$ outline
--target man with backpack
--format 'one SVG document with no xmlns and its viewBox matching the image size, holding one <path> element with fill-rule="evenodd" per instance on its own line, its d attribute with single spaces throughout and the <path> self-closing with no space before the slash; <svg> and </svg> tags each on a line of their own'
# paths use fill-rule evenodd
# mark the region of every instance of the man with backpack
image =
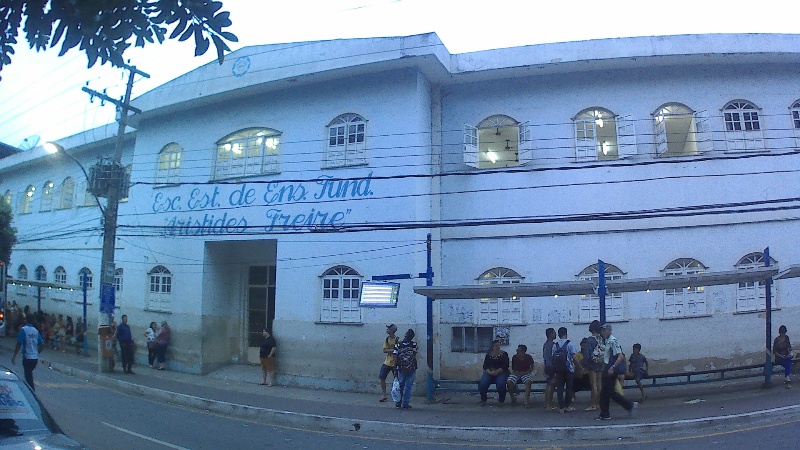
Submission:
<svg viewBox="0 0 800 450">
<path fill-rule="evenodd" d="M 396 401 L 395 406 L 398 408 L 411 409 L 409 403 L 412 392 L 417 366 L 417 344 L 413 340 L 415 336 L 413 329 L 408 329 L 404 336 L 402 341 L 398 342 L 395 347 L 395 352 L 398 375 L 398 380 L 400 385 L 401 401 Z"/>
<path fill-rule="evenodd" d="M 560 413 L 570 412 L 576 409 L 571 406 L 574 377 L 576 367 L 580 368 L 580 363 L 576 356 L 579 350 L 576 345 L 567 338 L 567 327 L 560 327 L 558 330 L 558 338 L 553 345 L 551 361 L 556 383 L 558 404 Z"/>
</svg>

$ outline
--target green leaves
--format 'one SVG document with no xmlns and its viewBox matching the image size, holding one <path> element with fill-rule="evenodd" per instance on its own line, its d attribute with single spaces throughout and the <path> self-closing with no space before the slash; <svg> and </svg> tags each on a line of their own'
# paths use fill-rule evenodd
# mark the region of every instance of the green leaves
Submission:
<svg viewBox="0 0 800 450">
<path fill-rule="evenodd" d="M 61 45 L 59 57 L 77 46 L 87 54 L 88 67 L 92 67 L 98 60 L 120 66 L 124 64 L 123 52 L 132 45 L 139 47 L 176 38 L 184 42 L 194 35 L 196 57 L 205 54 L 213 41 L 216 49 L 219 63 L 223 63 L 225 52 L 231 51 L 225 41 L 238 42 L 236 35 L 224 29 L 232 25 L 229 12 L 221 10 L 224 4 L 220 1 L 202 0 L 116 0 L 94 1 L 59 0 L 3 0 L 0 10 L 0 72 L 11 60 L 23 15 L 26 19 L 24 28 L 26 39 L 31 47 L 40 50 Z"/>
</svg>

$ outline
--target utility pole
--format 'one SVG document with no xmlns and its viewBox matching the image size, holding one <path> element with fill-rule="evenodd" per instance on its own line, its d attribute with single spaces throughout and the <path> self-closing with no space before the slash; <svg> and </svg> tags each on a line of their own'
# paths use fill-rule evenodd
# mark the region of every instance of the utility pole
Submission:
<svg viewBox="0 0 800 450">
<path fill-rule="evenodd" d="M 103 217 L 104 234 L 101 267 L 100 311 L 98 323 L 98 341 L 103 344 L 110 329 L 111 317 L 115 307 L 115 289 L 114 285 L 115 267 L 115 247 L 119 200 L 127 195 L 129 180 L 124 168 L 121 164 L 123 146 L 129 110 L 139 114 L 141 111 L 130 105 L 134 76 L 140 75 L 149 79 L 149 75 L 139 70 L 134 66 L 125 65 L 124 68 L 128 70 L 129 74 L 125 96 L 119 100 L 85 87 L 81 89 L 93 98 L 98 97 L 117 106 L 119 113 L 119 125 L 114 156 L 110 163 L 102 161 L 90 169 L 90 189 L 97 197 L 107 197 L 107 204 Z M 98 367 L 100 372 L 110 372 L 113 368 L 113 360 L 103 356 L 103 347 L 98 345 Z"/>
</svg>

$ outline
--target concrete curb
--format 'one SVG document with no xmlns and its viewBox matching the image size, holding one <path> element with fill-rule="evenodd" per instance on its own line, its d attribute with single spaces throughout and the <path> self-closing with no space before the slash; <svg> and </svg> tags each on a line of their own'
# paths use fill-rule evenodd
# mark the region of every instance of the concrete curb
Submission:
<svg viewBox="0 0 800 450">
<path fill-rule="evenodd" d="M 385 438 L 387 427 L 392 427 L 398 436 L 403 434 L 419 438 L 458 441 L 482 441 L 490 439 L 496 443 L 498 435 L 503 437 L 503 443 L 523 443 L 532 441 L 573 441 L 578 440 L 595 441 L 599 439 L 632 440 L 646 436 L 651 439 L 661 436 L 673 438 L 701 430 L 708 432 L 723 430 L 729 431 L 774 421 L 774 414 L 800 413 L 800 404 L 785 406 L 737 414 L 712 416 L 692 419 L 643 423 L 631 423 L 621 420 L 588 426 L 508 427 L 489 426 L 465 427 L 354 419 L 287 411 L 237 404 L 158 389 L 112 378 L 59 363 L 43 360 L 42 362 L 52 369 L 76 378 L 89 380 L 98 385 L 125 393 L 149 398 L 154 400 L 212 412 L 224 415 L 234 415 L 243 418 L 276 425 L 304 429 L 311 428 L 332 433 L 351 434 L 355 433 Z"/>
</svg>

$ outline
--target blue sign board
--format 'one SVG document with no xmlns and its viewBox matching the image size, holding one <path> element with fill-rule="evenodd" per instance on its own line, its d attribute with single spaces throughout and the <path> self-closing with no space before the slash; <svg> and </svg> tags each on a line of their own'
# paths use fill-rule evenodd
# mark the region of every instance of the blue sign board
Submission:
<svg viewBox="0 0 800 450">
<path fill-rule="evenodd" d="M 108 314 L 113 314 L 115 307 L 115 287 L 112 285 L 107 285 L 103 284 L 105 285 L 101 285 L 101 293 L 100 312 Z"/>
</svg>

